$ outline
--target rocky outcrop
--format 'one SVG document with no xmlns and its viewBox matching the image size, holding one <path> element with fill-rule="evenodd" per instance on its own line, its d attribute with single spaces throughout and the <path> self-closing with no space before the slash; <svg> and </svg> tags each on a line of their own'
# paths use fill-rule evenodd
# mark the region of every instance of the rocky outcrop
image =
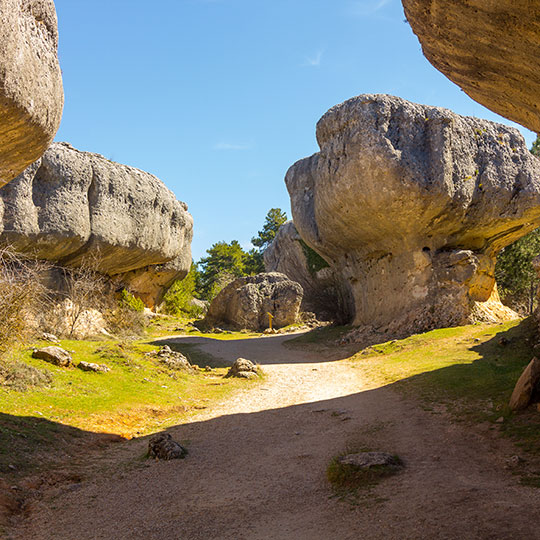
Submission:
<svg viewBox="0 0 540 540">
<path fill-rule="evenodd" d="M 57 55 L 58 37 L 56 11 L 52 0 L 0 0 L 0 34 L 2 38 L 0 42 L 0 187 L 14 178 L 43 154 L 52 141 L 60 123 L 63 106 L 63 96 L 62 79 Z"/>
<path fill-rule="evenodd" d="M 459 116 L 445 109 L 414 104 L 395 97 L 383 95 L 361 95 L 333 108 L 324 115 L 316 127 L 320 152 L 293 165 L 285 178 L 291 198 L 294 223 L 303 239 L 340 273 L 350 287 L 354 324 L 399 330 L 404 333 L 465 323 L 469 320 L 476 302 L 486 302 L 493 291 L 495 258 L 501 249 L 540 225 L 540 161 L 531 155 L 517 130 L 491 122 Z"/>
<path fill-rule="evenodd" d="M 496 2 L 485 0 L 403 0 L 405 15 L 421 44 L 425 56 L 435 67 L 465 91 L 470 97 L 499 114 L 523 125 L 536 132 L 540 132 L 540 57 L 538 53 L 538 44 L 540 40 L 540 5 L 528 0 L 500 0 Z"/>
<path fill-rule="evenodd" d="M 340 274 L 335 272 L 325 260 L 302 240 L 292 221 L 289 221 L 280 227 L 275 238 L 264 253 L 265 272 L 278 272 L 284 274 L 290 279 L 297 282 L 301 285 L 304 292 L 301 308 L 303 312 L 313 312 L 321 320 L 336 320 L 340 322 L 346 322 L 350 317 L 348 310 L 349 302 L 343 298 L 347 290 L 342 283 Z"/>
<path fill-rule="evenodd" d="M 55 262 L 63 266 L 79 266 L 86 261 L 99 261 L 98 270 L 104 274 L 116 277 L 141 297 L 151 308 L 160 299 L 164 289 L 176 279 L 184 277 L 190 269 L 193 221 L 184 203 L 178 201 L 159 179 L 150 174 L 131 167 L 112 162 L 100 155 L 79 151 L 65 143 L 55 143 L 33 164 L 18 177 L 0 190 L 0 244 L 10 244 L 15 251 L 36 258 Z"/>
<path fill-rule="evenodd" d="M 223 324 L 240 329 L 265 330 L 269 325 L 269 313 L 272 317 L 272 324 L 274 328 L 280 328 L 295 323 L 298 316 L 303 293 L 301 286 L 297 283 L 292 281 L 282 274 L 276 273 L 262 273 L 255 276 L 247 276 L 236 279 L 221 290 L 211 303 L 205 320 L 207 325 Z"/>
</svg>

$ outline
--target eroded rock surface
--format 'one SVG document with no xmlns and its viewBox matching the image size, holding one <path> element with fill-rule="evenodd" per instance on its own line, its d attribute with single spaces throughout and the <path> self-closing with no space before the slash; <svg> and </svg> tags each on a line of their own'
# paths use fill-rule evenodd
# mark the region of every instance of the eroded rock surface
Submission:
<svg viewBox="0 0 540 540">
<path fill-rule="evenodd" d="M 349 303 L 343 297 L 347 290 L 341 282 L 341 278 L 320 255 L 310 248 L 302 239 L 291 220 L 280 227 L 273 242 L 269 246 L 264 253 L 265 272 L 278 272 L 284 274 L 290 279 L 297 282 L 301 285 L 304 292 L 301 308 L 303 312 L 313 312 L 321 320 L 334 320 L 346 322 L 350 317 L 348 310 Z"/>
<path fill-rule="evenodd" d="M 43 154 L 52 141 L 60 123 L 63 106 L 63 90 L 61 73 L 57 55 L 58 37 L 56 11 L 52 0 L 0 0 L 0 101 L 0 187 L 14 178 Z"/>
<path fill-rule="evenodd" d="M 61 367 L 69 367 L 72 363 L 72 358 L 70 353 L 62 348 L 58 346 L 48 346 L 39 349 L 35 349 L 32 354 L 33 358 L 41 359 L 48 362 Z"/>
<path fill-rule="evenodd" d="M 298 316 L 303 294 L 302 287 L 297 283 L 292 281 L 284 275 L 279 273 L 262 273 L 255 276 L 247 276 L 236 279 L 221 290 L 211 303 L 205 321 L 209 324 L 216 324 L 220 323 L 240 329 L 263 330 L 269 326 L 269 313 L 273 317 L 272 323 L 274 328 L 280 328 L 294 323 Z"/>
<path fill-rule="evenodd" d="M 63 266 L 78 266 L 84 261 L 99 260 L 99 271 L 110 276 L 117 276 L 146 302 L 151 308 L 160 299 L 163 292 L 174 280 L 183 278 L 190 269 L 193 221 L 185 203 L 178 201 L 159 179 L 149 173 L 110 161 L 98 154 L 79 151 L 66 143 L 54 143 L 43 156 L 14 180 L 0 190 L 0 242 L 11 245 L 14 250 L 37 259 L 52 261 Z"/>
<path fill-rule="evenodd" d="M 286 182 L 291 198 L 294 223 L 303 239 L 340 273 L 351 289 L 353 324 L 398 330 L 402 333 L 465 323 L 469 320 L 475 303 L 488 301 L 494 289 L 494 270 L 496 255 L 503 248 L 540 225 L 540 162 L 528 150 L 520 133 L 513 128 L 478 119 L 459 116 L 446 109 L 415 104 L 387 95 L 361 95 L 330 109 L 317 124 L 317 140 L 322 151 L 293 165 L 287 173 Z"/>
<path fill-rule="evenodd" d="M 540 31 L 540 4 L 526 0 L 462 0 L 458 2 L 451 0 L 403 0 L 405 14 L 414 32 L 419 39 L 425 56 L 435 67 L 465 91 L 470 97 L 499 114 L 523 125 L 536 132 L 540 132 L 540 57 L 539 53 Z"/>
<path fill-rule="evenodd" d="M 232 377 L 250 379 L 258 377 L 258 367 L 251 361 L 247 359 L 243 358 L 238 358 L 232 365 L 229 369 L 226 375 L 226 378 Z"/>
</svg>

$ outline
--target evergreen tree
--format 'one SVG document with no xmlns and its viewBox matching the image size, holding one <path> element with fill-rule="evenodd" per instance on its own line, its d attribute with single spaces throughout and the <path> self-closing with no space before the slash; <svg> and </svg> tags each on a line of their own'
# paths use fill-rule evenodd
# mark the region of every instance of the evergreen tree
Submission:
<svg viewBox="0 0 540 540">
<path fill-rule="evenodd" d="M 251 239 L 251 243 L 258 248 L 262 254 L 276 236 L 278 230 L 287 220 L 286 213 L 279 208 L 271 208 L 266 216 L 262 231 L 259 231 L 257 236 Z"/>
</svg>

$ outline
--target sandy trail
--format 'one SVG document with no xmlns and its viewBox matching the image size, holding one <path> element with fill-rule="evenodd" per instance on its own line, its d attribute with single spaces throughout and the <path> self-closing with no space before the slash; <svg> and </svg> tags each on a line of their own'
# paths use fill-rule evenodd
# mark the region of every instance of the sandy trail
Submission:
<svg viewBox="0 0 540 540">
<path fill-rule="evenodd" d="M 99 474 L 76 490 L 71 488 L 44 500 L 14 538 L 83 540 L 88 539 L 287 539 L 312 540 L 351 539 L 540 539 L 540 490 L 519 486 L 515 477 L 504 468 L 504 461 L 513 451 L 506 442 L 454 424 L 448 420 L 424 411 L 389 388 L 371 388 L 347 361 L 328 361 L 311 353 L 286 349 L 281 343 L 289 337 L 276 337 L 221 342 L 204 338 L 181 338 L 231 362 L 240 355 L 262 364 L 267 377 L 259 386 L 250 385 L 214 408 L 204 410 L 189 423 L 170 429 L 175 438 L 189 442 L 190 455 L 185 461 L 149 462 L 142 468 L 125 468 L 125 458 L 137 460 L 146 445 L 146 440 L 130 441 L 119 454 L 116 472 Z M 395 452 L 407 463 L 404 471 L 378 485 L 355 504 L 336 499 L 325 479 L 325 470 L 332 457 L 352 446 Z"/>
</svg>

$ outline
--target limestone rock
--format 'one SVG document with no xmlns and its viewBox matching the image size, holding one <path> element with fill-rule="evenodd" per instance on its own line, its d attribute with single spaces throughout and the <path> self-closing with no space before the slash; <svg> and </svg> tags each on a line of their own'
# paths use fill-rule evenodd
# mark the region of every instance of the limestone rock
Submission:
<svg viewBox="0 0 540 540">
<path fill-rule="evenodd" d="M 105 373 L 110 371 L 110 369 L 107 365 L 92 363 L 84 361 L 80 361 L 76 367 L 82 370 L 89 372 L 101 373 Z"/>
<path fill-rule="evenodd" d="M 273 327 L 280 328 L 294 323 L 298 316 L 303 294 L 301 286 L 279 273 L 262 273 L 255 276 L 249 276 L 238 278 L 223 288 L 211 302 L 206 318 L 206 322 L 212 324 L 223 323 L 239 329 L 263 330 L 269 326 L 269 312 L 273 317 Z"/>
<path fill-rule="evenodd" d="M 329 110 L 316 125 L 320 152 L 293 165 L 287 173 L 286 182 L 291 198 L 294 223 L 303 239 L 340 273 L 350 290 L 354 324 L 406 333 L 466 323 L 470 318 L 474 303 L 489 300 L 494 288 L 494 270 L 496 255 L 503 248 L 540 225 L 540 162 L 529 151 L 522 136 L 513 128 L 478 119 L 459 116 L 446 109 L 415 104 L 387 95 L 361 95 Z"/>
<path fill-rule="evenodd" d="M 61 367 L 66 367 L 70 366 L 72 362 L 72 358 L 69 352 L 57 346 L 49 346 L 39 349 L 35 349 L 32 354 L 33 358 L 41 359 L 48 362 Z"/>
<path fill-rule="evenodd" d="M 63 105 L 63 90 L 61 73 L 57 55 L 58 37 L 56 11 L 52 0 L 0 0 L 0 34 L 2 38 L 0 42 L 0 187 L 14 178 L 43 154 L 53 139 L 61 120 Z"/>
<path fill-rule="evenodd" d="M 242 358 L 238 358 L 229 369 L 226 377 L 246 378 L 247 379 L 256 378 L 258 375 L 258 367 L 254 363 L 247 359 Z"/>
<path fill-rule="evenodd" d="M 284 274 L 290 279 L 297 282 L 301 285 L 304 292 L 301 308 L 302 312 L 313 312 L 320 320 L 334 320 L 346 322 L 350 317 L 348 310 L 349 302 L 342 298 L 347 290 L 342 283 L 341 275 L 335 272 L 325 260 L 308 246 L 301 238 L 292 221 L 288 221 L 280 227 L 273 241 L 264 252 L 265 272 L 278 272 Z"/>
<path fill-rule="evenodd" d="M 182 446 L 178 443 L 174 441 L 169 433 L 160 433 L 150 438 L 148 449 L 148 457 L 162 460 L 181 459 L 185 458 L 188 453 L 187 449 Z"/>
<path fill-rule="evenodd" d="M 540 4 L 526 0 L 462 0 L 458 2 L 451 0 L 403 0 L 405 14 L 414 32 L 420 41 L 425 56 L 435 67 L 465 91 L 470 97 L 499 114 L 523 125 L 536 132 L 540 132 L 540 111 L 539 107 L 540 85 L 540 57 L 537 52 L 540 39 Z"/>
<path fill-rule="evenodd" d="M 141 297 L 152 306 L 158 301 L 167 286 L 186 275 L 191 265 L 191 252 L 190 247 L 193 231 L 193 221 L 185 204 L 177 200 L 158 178 L 146 172 L 110 161 L 100 155 L 79 151 L 66 143 L 55 143 L 21 175 L 0 190 L 0 243 L 9 243 L 17 252 L 65 266 L 76 266 L 93 257 L 100 258 L 99 270 L 103 273 L 124 280 L 135 294 L 141 288 Z"/>
<path fill-rule="evenodd" d="M 170 369 L 177 370 L 192 370 L 192 367 L 187 359 L 182 353 L 172 350 L 168 345 L 164 345 L 166 346 L 161 347 L 157 353 L 150 353 L 153 355 L 163 364 Z"/>
<path fill-rule="evenodd" d="M 367 470 L 376 467 L 385 467 L 397 469 L 402 467 L 401 461 L 391 454 L 384 452 L 362 452 L 360 453 L 350 454 L 340 457 L 337 461 L 341 464 L 351 466 L 358 469 Z"/>
<path fill-rule="evenodd" d="M 524 370 L 517 382 L 512 394 L 509 404 L 510 409 L 514 411 L 525 409 L 530 403 L 534 393 L 540 390 L 540 361 L 534 357 Z"/>
</svg>

